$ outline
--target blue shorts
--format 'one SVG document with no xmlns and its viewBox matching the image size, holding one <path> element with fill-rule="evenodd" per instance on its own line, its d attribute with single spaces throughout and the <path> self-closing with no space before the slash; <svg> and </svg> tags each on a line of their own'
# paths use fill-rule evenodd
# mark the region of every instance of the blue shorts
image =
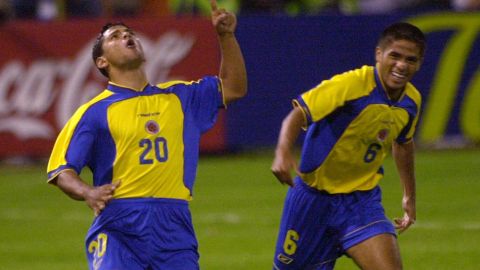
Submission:
<svg viewBox="0 0 480 270">
<path fill-rule="evenodd" d="M 273 269 L 292 270 L 296 269 L 307 270 L 324 270 L 333 269 L 336 259 L 343 255 L 347 249 L 375 235 L 388 233 L 397 236 L 393 224 L 386 218 L 381 201 L 381 191 L 378 186 L 369 191 L 359 191 L 348 194 L 329 194 L 309 187 L 297 177 L 294 187 L 289 189 L 286 197 L 276 248 Z"/>
<path fill-rule="evenodd" d="M 144 198 L 140 199 L 122 199 L 112 200 L 102 212 L 94 221 L 86 236 L 86 249 L 90 270 L 157 270 L 161 269 L 182 270 L 192 270 L 199 269 L 198 261 L 199 255 L 197 250 L 198 244 L 194 232 L 191 220 L 191 215 L 186 201 L 174 199 L 165 199 Z"/>
</svg>

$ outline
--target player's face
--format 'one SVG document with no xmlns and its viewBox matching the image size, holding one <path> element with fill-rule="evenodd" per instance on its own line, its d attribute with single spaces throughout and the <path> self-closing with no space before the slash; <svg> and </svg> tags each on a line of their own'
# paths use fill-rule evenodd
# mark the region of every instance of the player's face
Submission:
<svg viewBox="0 0 480 270">
<path fill-rule="evenodd" d="M 110 64 L 122 67 L 122 66 L 135 68 L 137 66 L 141 65 L 145 60 L 143 49 L 138 39 L 132 30 L 122 25 L 118 25 L 110 28 L 104 32 L 103 37 L 104 41 L 102 46 L 103 50 L 103 56 Z"/>
<path fill-rule="evenodd" d="M 420 49 L 415 43 L 407 40 L 395 40 L 388 44 L 384 48 L 376 47 L 376 63 L 377 61 L 379 75 L 387 91 L 394 91 L 403 90 L 407 83 L 411 80 L 415 73 L 419 70 L 422 58 L 420 54 Z"/>
</svg>

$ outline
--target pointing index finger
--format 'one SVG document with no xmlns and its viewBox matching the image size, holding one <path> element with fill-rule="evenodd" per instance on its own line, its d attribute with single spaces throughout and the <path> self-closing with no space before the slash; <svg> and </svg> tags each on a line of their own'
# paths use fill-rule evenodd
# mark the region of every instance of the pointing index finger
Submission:
<svg viewBox="0 0 480 270">
<path fill-rule="evenodd" d="M 217 1 L 215 0 L 210 0 L 211 9 L 212 11 L 216 11 L 217 9 Z"/>
</svg>

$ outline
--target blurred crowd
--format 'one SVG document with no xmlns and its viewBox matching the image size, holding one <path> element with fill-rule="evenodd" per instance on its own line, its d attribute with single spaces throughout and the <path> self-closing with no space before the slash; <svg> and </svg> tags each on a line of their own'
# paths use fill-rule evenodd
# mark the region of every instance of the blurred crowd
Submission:
<svg viewBox="0 0 480 270">
<path fill-rule="evenodd" d="M 209 14 L 209 0 L 0 0 L 0 22 L 15 19 L 61 20 L 72 18 L 113 17 L 138 16 L 157 16 L 186 14 L 205 15 Z M 357 14 L 386 14 L 394 12 L 406 12 L 420 10 L 444 10 L 467 11 L 480 11 L 480 0 L 218 0 L 219 5 L 238 14 L 285 14 L 293 16 L 300 15 L 314 15 L 330 13 L 350 15 Z"/>
</svg>

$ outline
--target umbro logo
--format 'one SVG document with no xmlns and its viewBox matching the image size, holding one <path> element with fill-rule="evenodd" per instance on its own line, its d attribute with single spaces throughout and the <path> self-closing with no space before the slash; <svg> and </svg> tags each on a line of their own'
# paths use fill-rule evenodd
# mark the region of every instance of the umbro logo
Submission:
<svg viewBox="0 0 480 270">
<path fill-rule="evenodd" d="M 290 264 L 293 260 L 293 259 L 281 253 L 277 255 L 277 259 L 281 262 L 285 264 Z"/>
</svg>

